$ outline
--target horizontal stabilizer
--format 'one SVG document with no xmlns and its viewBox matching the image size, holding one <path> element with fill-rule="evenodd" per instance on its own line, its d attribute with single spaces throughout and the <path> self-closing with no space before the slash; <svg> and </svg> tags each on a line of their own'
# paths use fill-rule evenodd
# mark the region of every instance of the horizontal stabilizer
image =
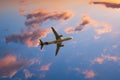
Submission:
<svg viewBox="0 0 120 80">
<path fill-rule="evenodd" d="M 40 39 L 41 51 L 44 45 L 42 40 Z"/>
</svg>

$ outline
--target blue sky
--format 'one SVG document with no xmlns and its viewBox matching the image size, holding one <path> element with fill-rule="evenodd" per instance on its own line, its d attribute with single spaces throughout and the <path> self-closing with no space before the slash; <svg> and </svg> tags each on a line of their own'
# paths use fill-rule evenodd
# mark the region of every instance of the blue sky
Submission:
<svg viewBox="0 0 120 80">
<path fill-rule="evenodd" d="M 29 0 L 12 0 L 10 1 L 0 1 L 0 53 L 1 51 L 0 58 L 0 80 L 51 80 L 49 79 L 56 80 L 67 80 L 65 79 L 74 80 L 116 80 L 120 79 L 120 62 L 120 36 L 119 38 L 120 32 L 120 25 L 119 21 L 120 17 L 120 0 L 83 0 L 85 1 L 79 0 L 63 0 L 65 1 L 57 0 L 33 0 L 35 1 Z M 60 50 L 57 56 L 55 56 L 56 45 L 55 44 L 47 46 L 44 46 L 43 50 L 40 50 L 39 39 L 41 39 L 44 41 L 54 40 L 56 38 L 51 30 L 52 25 L 56 29 L 58 33 L 63 35 L 63 37 L 72 36 L 73 38 L 71 41 L 63 42 L 64 46 Z"/>
</svg>

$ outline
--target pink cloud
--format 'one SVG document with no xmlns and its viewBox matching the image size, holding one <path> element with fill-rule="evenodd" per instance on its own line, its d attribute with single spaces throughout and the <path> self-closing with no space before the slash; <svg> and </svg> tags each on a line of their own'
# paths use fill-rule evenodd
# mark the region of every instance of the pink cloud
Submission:
<svg viewBox="0 0 120 80">
<path fill-rule="evenodd" d="M 3 78 L 8 78 L 6 77 L 12 78 L 18 71 L 19 70 L 26 65 L 27 65 L 27 62 L 25 61 L 17 61 L 17 57 L 15 56 L 9 55 L 7 56 L 6 56 L 0 59 L 0 77 Z"/>
<path fill-rule="evenodd" d="M 100 56 L 102 57 L 95 58 L 92 62 L 92 63 L 96 62 L 100 64 L 102 64 L 105 60 L 110 61 L 119 61 L 120 59 L 120 57 L 116 56 L 104 55 Z"/>
<path fill-rule="evenodd" d="M 67 20 L 73 17 L 73 13 L 69 11 L 65 10 L 58 11 L 48 12 L 48 11 L 44 9 L 41 9 L 37 10 L 32 12 L 32 13 L 25 15 L 26 19 L 26 22 L 25 23 L 28 27 L 29 25 L 32 26 L 32 24 L 39 24 L 45 21 L 50 20 L 58 20 L 62 21 Z"/>
<path fill-rule="evenodd" d="M 30 65 L 36 64 L 40 64 L 41 60 L 39 58 L 35 58 L 30 60 L 29 59 Z"/>
<path fill-rule="evenodd" d="M 38 46 L 39 42 L 39 39 L 45 37 L 46 37 L 46 36 L 50 31 L 48 29 L 40 30 L 42 29 L 37 29 L 35 30 L 30 30 L 25 32 L 21 32 L 21 34 L 16 34 L 10 35 L 6 37 L 6 43 L 12 42 L 25 44 L 30 47 L 32 46 L 36 47 L 34 46 Z"/>
<path fill-rule="evenodd" d="M 85 15 L 87 14 L 83 15 L 81 21 L 75 28 L 71 27 L 68 28 L 64 31 L 69 34 L 70 33 L 78 31 L 82 31 L 87 25 L 92 23 L 92 19 L 87 15 Z"/>
<path fill-rule="evenodd" d="M 33 75 L 29 70 L 25 69 L 23 71 L 25 75 L 26 78 L 31 78 Z"/>
<path fill-rule="evenodd" d="M 84 71 L 83 70 L 83 74 L 85 75 L 85 78 L 94 78 L 95 76 L 95 72 L 92 70 L 88 71 L 88 70 Z"/>
<path fill-rule="evenodd" d="M 74 32 L 74 28 L 72 27 L 67 28 L 65 31 L 68 35 L 69 34 Z"/>
<path fill-rule="evenodd" d="M 92 19 L 87 15 L 86 14 L 84 15 L 83 16 L 79 24 L 74 28 L 75 27 L 70 27 L 66 29 L 65 28 L 65 32 L 69 34 L 70 33 L 76 32 L 77 31 L 81 31 L 88 27 L 88 25 L 92 25 L 93 26 L 96 33 L 100 35 L 106 33 L 111 32 L 112 31 L 111 26 L 105 23 L 99 22 L 96 21 Z"/>
<path fill-rule="evenodd" d="M 107 1 L 92 1 L 89 3 L 94 4 L 100 4 L 106 6 L 108 8 L 120 8 L 120 3 L 118 3 L 114 1 L 115 2 Z"/>
<path fill-rule="evenodd" d="M 48 71 L 50 69 L 51 63 L 41 66 L 40 70 L 43 71 Z"/>
<path fill-rule="evenodd" d="M 52 63 L 47 63 L 49 64 L 42 65 L 39 70 L 42 71 L 40 75 L 40 78 L 45 78 L 46 76 L 46 72 L 49 71 L 50 68 Z"/>
<path fill-rule="evenodd" d="M 39 24 L 40 23 L 41 23 L 47 20 L 60 20 L 62 21 L 70 19 L 73 15 L 71 12 L 66 10 L 58 11 L 49 12 L 44 9 L 39 9 L 41 10 L 33 11 L 32 13 L 25 15 L 26 19 L 25 25 L 26 23 L 27 27 L 27 30 L 25 31 L 23 31 L 19 34 L 15 34 L 6 36 L 5 41 L 6 39 L 6 43 L 14 42 L 17 43 L 21 43 L 27 45 L 29 47 L 35 47 L 39 45 L 39 39 L 42 38 L 46 37 L 46 35 L 51 31 L 48 29 L 44 29 L 38 28 Z M 24 10 L 20 10 L 20 12 L 24 12 Z M 30 24 L 30 28 L 29 26 Z M 32 29 L 31 27 L 32 25 Z"/>
<path fill-rule="evenodd" d="M 75 29 L 75 31 L 80 31 L 84 29 L 87 25 L 92 23 L 93 21 L 89 16 L 85 14 L 84 16 L 83 14 L 81 21 L 77 26 Z"/>
<path fill-rule="evenodd" d="M 103 56 L 104 58 L 111 61 L 116 61 L 120 60 L 120 57 L 116 56 L 104 55 Z"/>
<path fill-rule="evenodd" d="M 104 58 L 100 57 L 97 58 L 93 61 L 96 62 L 100 64 L 102 64 L 104 62 Z"/>
<path fill-rule="evenodd" d="M 107 33 L 112 31 L 111 26 L 107 24 L 103 24 L 103 26 L 98 29 L 95 30 L 97 34 L 102 34 Z"/>
</svg>

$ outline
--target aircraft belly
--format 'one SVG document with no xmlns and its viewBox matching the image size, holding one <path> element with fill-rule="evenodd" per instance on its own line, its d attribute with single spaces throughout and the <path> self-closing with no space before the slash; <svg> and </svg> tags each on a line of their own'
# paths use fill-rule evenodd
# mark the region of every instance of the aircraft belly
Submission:
<svg viewBox="0 0 120 80">
<path fill-rule="evenodd" d="M 41 49 L 42 49 L 44 45 L 56 44 L 56 50 L 55 57 L 58 53 L 60 48 L 61 47 L 65 46 L 62 44 L 62 42 L 72 39 L 72 37 L 65 37 L 63 38 L 61 34 L 60 36 L 52 26 L 51 28 L 54 34 L 56 39 L 51 41 L 43 42 L 42 41 L 40 38 L 40 43 L 39 44 L 41 45 Z"/>
<path fill-rule="evenodd" d="M 71 40 L 69 38 L 63 38 L 62 41 L 64 41 Z"/>
<path fill-rule="evenodd" d="M 47 43 L 49 44 L 54 44 L 58 41 L 51 41 L 49 42 Z"/>
<path fill-rule="evenodd" d="M 52 44 L 61 43 L 62 41 L 66 41 L 70 39 L 67 38 L 62 38 L 64 39 L 55 40 L 47 42 L 47 44 Z"/>
</svg>

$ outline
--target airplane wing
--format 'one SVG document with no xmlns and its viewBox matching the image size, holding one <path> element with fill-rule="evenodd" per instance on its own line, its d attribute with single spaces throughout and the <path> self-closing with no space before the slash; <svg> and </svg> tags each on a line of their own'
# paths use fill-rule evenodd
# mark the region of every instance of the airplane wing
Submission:
<svg viewBox="0 0 120 80">
<path fill-rule="evenodd" d="M 61 39 L 61 37 L 52 26 L 51 28 L 56 38 L 56 40 Z M 56 45 L 56 51 L 55 55 L 56 57 L 61 46 L 62 42 L 58 43 Z"/>
<path fill-rule="evenodd" d="M 57 33 L 53 27 L 51 27 L 52 30 L 56 38 L 56 40 L 61 39 L 60 35 Z"/>
<path fill-rule="evenodd" d="M 58 43 L 57 46 L 55 55 L 56 57 L 61 46 L 61 43 Z"/>
</svg>

